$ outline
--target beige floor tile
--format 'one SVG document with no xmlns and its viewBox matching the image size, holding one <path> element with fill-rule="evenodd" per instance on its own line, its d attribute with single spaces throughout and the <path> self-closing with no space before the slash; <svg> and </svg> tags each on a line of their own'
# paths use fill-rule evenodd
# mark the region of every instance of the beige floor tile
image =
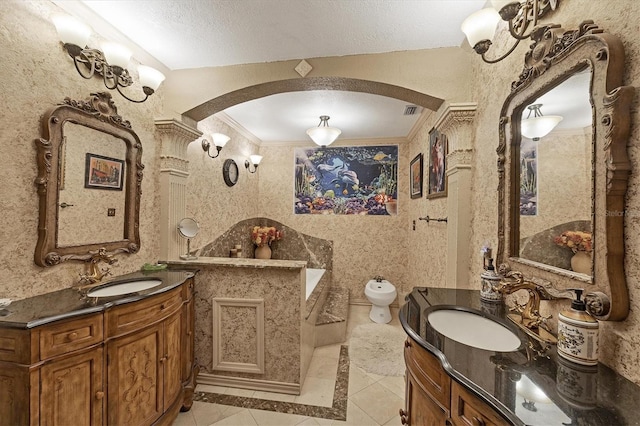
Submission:
<svg viewBox="0 0 640 426">
<path fill-rule="evenodd" d="M 308 417 L 299 415 L 287 414 L 263 410 L 248 409 L 258 426 L 295 426 L 309 418 Z"/>
<path fill-rule="evenodd" d="M 335 381 L 333 380 L 308 377 L 305 381 L 303 385 L 302 391 L 300 396 L 296 396 L 294 403 L 303 404 L 328 407 L 332 407 L 333 396 L 335 385 Z"/>
<path fill-rule="evenodd" d="M 329 379 L 335 381 L 337 373 L 338 362 L 338 358 L 334 358 L 318 357 L 314 355 L 311 360 L 305 379 L 312 377 L 324 379 Z"/>
<path fill-rule="evenodd" d="M 329 345 L 317 347 L 314 349 L 313 356 L 316 357 L 316 356 L 321 357 L 334 358 L 339 359 L 341 347 L 343 344 L 339 343 L 337 344 Z"/>
<path fill-rule="evenodd" d="M 296 426 L 331 426 L 331 425 L 333 421 L 329 419 L 317 418 L 308 418 L 308 419 L 304 421 L 298 425 Z"/>
<path fill-rule="evenodd" d="M 320 424 L 317 420 L 316 418 L 307 418 L 307 419 L 296 425 L 297 426 L 320 426 Z M 329 424 L 330 426 L 330 421 Z"/>
<path fill-rule="evenodd" d="M 404 407 L 404 403 L 403 399 L 388 389 L 377 383 L 374 384 L 349 397 L 349 400 L 355 404 L 379 424 L 383 424 L 387 422 L 397 415 L 400 409 Z"/>
<path fill-rule="evenodd" d="M 265 400 L 285 402 L 294 402 L 296 395 L 278 393 L 270 392 L 259 391 L 255 391 L 252 398 L 264 399 Z"/>
<path fill-rule="evenodd" d="M 192 413 L 196 426 L 208 426 L 234 413 L 229 411 L 230 407 L 222 405 L 203 402 L 195 401 L 190 411 Z"/>
<path fill-rule="evenodd" d="M 331 425 L 358 426 L 380 426 L 377 422 L 355 404 L 350 401 L 347 404 L 347 417 L 346 421 L 342 421 L 336 420 L 332 421 Z"/>
<path fill-rule="evenodd" d="M 208 385 L 198 384 L 196 387 L 196 392 L 206 392 L 222 394 L 226 393 L 229 388 L 220 386 Z"/>
<path fill-rule="evenodd" d="M 258 426 L 248 409 L 241 409 L 243 410 L 212 424 L 218 426 Z"/>
<path fill-rule="evenodd" d="M 393 392 L 400 397 L 404 399 L 405 393 L 405 380 L 404 376 L 390 376 L 384 377 L 376 382 L 385 387 Z"/>
<path fill-rule="evenodd" d="M 234 388 L 227 388 L 226 392 L 225 393 L 226 395 L 230 395 L 242 397 L 253 397 L 253 396 L 256 391 L 248 389 Z"/>
<path fill-rule="evenodd" d="M 375 383 L 375 381 L 370 377 L 360 368 L 351 363 L 350 365 L 349 374 L 348 395 L 350 396 Z"/>
<path fill-rule="evenodd" d="M 402 422 L 401 422 L 399 414 L 397 416 L 393 418 L 383 425 L 384 426 L 402 426 Z"/>
<path fill-rule="evenodd" d="M 179 413 L 173 423 L 173 426 L 197 426 L 195 419 L 192 412 L 188 411 L 189 412 L 183 412 Z"/>
</svg>

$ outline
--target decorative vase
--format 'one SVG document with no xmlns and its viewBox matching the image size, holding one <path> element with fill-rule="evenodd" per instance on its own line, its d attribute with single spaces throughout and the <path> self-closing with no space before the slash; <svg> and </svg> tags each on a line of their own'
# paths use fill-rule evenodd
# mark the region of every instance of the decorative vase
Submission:
<svg viewBox="0 0 640 426">
<path fill-rule="evenodd" d="M 571 267 L 574 272 L 590 275 L 592 267 L 592 260 L 590 252 L 582 251 L 576 251 L 576 252 L 571 259 Z"/>
<path fill-rule="evenodd" d="M 255 250 L 255 258 L 258 259 L 271 259 L 272 251 L 269 245 L 264 245 L 262 246 L 257 246 Z"/>
</svg>

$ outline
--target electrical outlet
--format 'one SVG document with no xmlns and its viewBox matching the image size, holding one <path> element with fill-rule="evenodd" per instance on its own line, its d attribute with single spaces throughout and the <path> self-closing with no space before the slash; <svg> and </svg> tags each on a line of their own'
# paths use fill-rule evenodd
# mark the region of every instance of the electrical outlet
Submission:
<svg viewBox="0 0 640 426">
<path fill-rule="evenodd" d="M 416 229 L 416 220 L 413 220 L 412 223 L 413 227 L 413 231 L 417 230 Z"/>
<path fill-rule="evenodd" d="M 108 216 L 115 216 L 116 212 L 116 209 L 114 208 L 108 208 Z"/>
</svg>

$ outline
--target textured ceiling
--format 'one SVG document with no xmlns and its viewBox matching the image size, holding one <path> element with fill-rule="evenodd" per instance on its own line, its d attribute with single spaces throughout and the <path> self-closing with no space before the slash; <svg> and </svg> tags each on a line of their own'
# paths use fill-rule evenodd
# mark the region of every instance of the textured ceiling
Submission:
<svg viewBox="0 0 640 426">
<path fill-rule="evenodd" d="M 83 3 L 94 11 L 133 41 L 171 69 L 193 68 L 285 60 L 458 46 L 462 43 L 464 36 L 460 29 L 461 22 L 471 13 L 482 8 L 487 0 L 176 0 L 122 0 L 114 1 L 90 0 Z"/>
</svg>

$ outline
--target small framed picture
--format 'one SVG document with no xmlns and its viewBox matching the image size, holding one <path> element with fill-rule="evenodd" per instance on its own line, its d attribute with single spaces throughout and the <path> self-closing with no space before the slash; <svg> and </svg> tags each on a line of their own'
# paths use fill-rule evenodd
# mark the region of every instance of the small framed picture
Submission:
<svg viewBox="0 0 640 426">
<path fill-rule="evenodd" d="M 85 180 L 85 188 L 113 190 L 122 190 L 123 186 L 124 165 L 124 161 L 118 159 L 106 157 L 96 154 L 86 153 Z"/>
<path fill-rule="evenodd" d="M 433 198 L 446 197 L 447 193 L 446 164 L 447 146 L 448 145 L 446 136 L 438 131 L 434 127 L 429 133 L 429 150 L 428 189 L 427 198 Z"/>
<path fill-rule="evenodd" d="M 413 199 L 422 197 L 423 193 L 423 155 L 424 154 L 420 153 L 411 161 L 410 166 L 410 190 L 411 198 Z"/>
</svg>

